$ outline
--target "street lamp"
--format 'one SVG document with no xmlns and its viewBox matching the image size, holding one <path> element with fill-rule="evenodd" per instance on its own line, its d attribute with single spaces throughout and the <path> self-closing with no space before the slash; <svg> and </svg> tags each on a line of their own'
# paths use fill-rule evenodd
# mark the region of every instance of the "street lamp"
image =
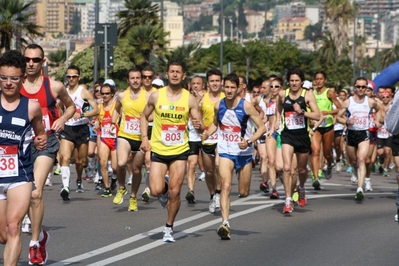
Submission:
<svg viewBox="0 0 399 266">
<path fill-rule="evenodd" d="M 352 51 L 353 55 L 351 56 L 353 56 L 352 60 L 353 60 L 353 73 L 352 81 L 354 82 L 356 78 L 356 0 L 353 0 L 354 19 L 353 24 L 353 47 Z"/>
<path fill-rule="evenodd" d="M 230 31 L 230 40 L 233 41 L 233 22 L 231 18 L 229 18 L 230 26 L 231 26 Z"/>
<path fill-rule="evenodd" d="M 240 35 L 240 42 L 242 45 L 243 41 L 243 34 L 241 30 L 238 31 Z"/>
</svg>

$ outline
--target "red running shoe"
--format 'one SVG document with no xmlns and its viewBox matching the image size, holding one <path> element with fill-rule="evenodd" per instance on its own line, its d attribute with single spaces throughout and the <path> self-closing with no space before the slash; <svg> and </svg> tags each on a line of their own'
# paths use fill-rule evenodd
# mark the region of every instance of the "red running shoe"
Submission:
<svg viewBox="0 0 399 266">
<path fill-rule="evenodd" d="M 284 206 L 283 213 L 291 213 L 294 209 L 293 202 L 291 201 L 286 202 L 288 201 L 286 201 Z"/>
<path fill-rule="evenodd" d="M 46 247 L 48 244 L 50 240 L 50 236 L 48 232 L 44 230 L 43 231 L 44 238 L 40 241 L 39 242 L 40 246 L 39 248 L 41 255 L 41 256 L 43 260 L 43 266 L 47 261 L 48 257 L 48 253 L 47 252 Z"/>
<path fill-rule="evenodd" d="M 264 192 L 264 193 L 268 193 L 269 191 L 269 186 L 267 181 L 260 183 L 260 187 L 259 185 L 260 190 Z"/>
<path fill-rule="evenodd" d="M 305 196 L 305 190 L 304 188 L 300 189 L 298 185 L 299 198 L 298 203 L 300 207 L 304 207 L 306 205 L 307 201 L 306 197 Z"/>
<path fill-rule="evenodd" d="M 29 265 L 43 265 L 43 259 L 40 250 L 40 248 L 36 245 L 29 247 Z"/>
</svg>

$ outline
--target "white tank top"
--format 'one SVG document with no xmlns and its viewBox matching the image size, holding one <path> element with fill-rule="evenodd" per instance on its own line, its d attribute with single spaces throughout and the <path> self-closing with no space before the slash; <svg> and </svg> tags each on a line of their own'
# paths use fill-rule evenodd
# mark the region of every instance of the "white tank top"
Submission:
<svg viewBox="0 0 399 266">
<path fill-rule="evenodd" d="M 344 125 L 340 123 L 337 121 L 336 121 L 334 125 L 334 131 L 340 131 L 344 129 Z M 334 105 L 336 104 L 333 104 L 333 110 L 337 109 L 338 108 Z"/>
<path fill-rule="evenodd" d="M 188 128 L 189 140 L 187 141 L 192 142 L 201 142 L 201 140 L 200 136 L 195 128 L 193 127 L 191 118 L 189 118 L 188 123 Z"/>
<path fill-rule="evenodd" d="M 369 128 L 369 114 L 371 109 L 369 105 L 369 100 L 367 96 L 365 96 L 362 103 L 357 103 L 351 96 L 349 99 L 349 105 L 347 109 L 347 119 L 354 118 L 354 124 L 349 124 L 348 127 L 349 130 L 361 131 L 370 129 Z"/>
<path fill-rule="evenodd" d="M 74 103 L 76 107 L 76 112 L 79 113 L 87 112 L 90 106 L 88 102 L 84 101 L 81 95 L 82 89 L 83 91 L 83 86 L 79 86 L 73 94 L 69 94 Z M 77 118 L 79 119 L 70 118 L 65 124 L 65 125 L 72 126 L 84 125 L 89 123 L 89 118 L 85 117 L 83 118 Z M 67 89 L 68 93 L 69 93 L 69 89 Z"/>
</svg>

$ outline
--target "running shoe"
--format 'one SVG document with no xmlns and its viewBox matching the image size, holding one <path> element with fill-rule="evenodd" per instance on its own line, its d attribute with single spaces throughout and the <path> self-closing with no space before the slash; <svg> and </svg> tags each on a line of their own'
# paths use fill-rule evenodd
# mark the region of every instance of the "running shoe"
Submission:
<svg viewBox="0 0 399 266">
<path fill-rule="evenodd" d="M 325 173 L 325 179 L 329 180 L 330 179 L 332 178 L 332 166 L 328 167 L 327 168 L 327 169 Z"/>
<path fill-rule="evenodd" d="M 68 201 L 70 200 L 69 195 L 69 187 L 65 186 L 61 189 L 60 194 L 60 195 L 64 201 Z"/>
<path fill-rule="evenodd" d="M 378 169 L 380 174 L 383 174 L 384 170 L 382 166 L 378 166 L 380 167 Z"/>
<path fill-rule="evenodd" d="M 80 180 L 78 180 L 76 184 L 77 186 L 76 192 L 79 193 L 83 193 L 84 191 L 83 184 L 82 186 L 82 181 Z"/>
<path fill-rule="evenodd" d="M 105 198 L 112 197 L 112 193 L 109 189 L 105 189 L 101 195 L 101 197 Z"/>
<path fill-rule="evenodd" d="M 199 177 L 198 176 L 198 181 L 205 181 L 205 175 L 206 177 L 205 171 L 202 171 Z"/>
<path fill-rule="evenodd" d="M 351 182 L 353 183 L 357 183 L 358 179 L 356 174 L 354 173 L 352 173 L 351 178 Z"/>
<path fill-rule="evenodd" d="M 52 186 L 51 178 L 51 174 L 49 173 L 45 183 L 45 186 Z"/>
<path fill-rule="evenodd" d="M 142 197 L 142 201 L 147 202 L 149 202 L 150 198 L 150 190 L 147 186 L 141 195 Z"/>
<path fill-rule="evenodd" d="M 225 223 L 219 226 L 219 228 L 217 230 L 217 234 L 220 236 L 222 240 L 229 240 L 231 239 L 230 234 L 230 227 L 228 222 Z"/>
<path fill-rule="evenodd" d="M 31 233 L 31 222 L 29 216 L 26 214 L 22 222 L 21 231 L 24 233 L 29 233 L 27 234 Z"/>
<path fill-rule="evenodd" d="M 321 179 L 324 177 L 324 174 L 322 169 L 319 169 L 318 174 L 318 178 Z"/>
<path fill-rule="evenodd" d="M 122 203 L 123 202 L 123 198 L 126 194 L 127 192 L 126 188 L 121 189 L 120 187 L 119 191 L 118 189 L 116 195 L 114 198 L 113 203 L 116 205 L 118 205 Z"/>
<path fill-rule="evenodd" d="M 348 173 L 352 173 L 353 171 L 353 167 L 352 166 L 348 166 L 347 170 L 345 171 Z"/>
<path fill-rule="evenodd" d="M 283 210 L 283 214 L 288 213 L 292 213 L 292 212 L 294 209 L 293 202 L 291 201 L 287 201 L 286 199 L 285 204 Z"/>
<path fill-rule="evenodd" d="M 209 203 L 209 209 L 210 213 L 215 213 L 216 209 L 214 198 L 212 198 Z"/>
<path fill-rule="evenodd" d="M 97 184 L 96 182 L 95 190 L 101 190 L 102 188 L 102 184 L 103 183 L 99 182 Z"/>
<path fill-rule="evenodd" d="M 57 167 L 54 172 L 54 175 L 60 175 L 61 173 L 61 168 L 59 167 Z"/>
<path fill-rule="evenodd" d="M 304 207 L 306 205 L 307 201 L 306 197 L 305 196 L 305 189 L 303 188 L 301 188 L 298 186 L 299 198 L 298 203 L 300 207 Z"/>
<path fill-rule="evenodd" d="M 132 183 L 132 178 L 133 178 L 131 174 L 128 179 L 127 185 L 131 185 Z"/>
<path fill-rule="evenodd" d="M 398 215 L 397 213 L 394 217 L 395 222 L 398 222 Z"/>
<path fill-rule="evenodd" d="M 365 191 L 373 191 L 372 185 L 370 179 L 367 180 L 366 178 L 365 183 Z"/>
<path fill-rule="evenodd" d="M 359 188 L 356 193 L 355 198 L 356 201 L 362 201 L 364 198 L 363 190 L 360 188 Z"/>
<path fill-rule="evenodd" d="M 340 162 L 339 161 L 336 165 L 336 172 L 340 172 L 342 170 L 342 166 Z"/>
<path fill-rule="evenodd" d="M 277 191 L 278 190 L 273 189 L 273 190 L 270 196 L 270 199 L 279 199 L 279 195 Z"/>
<path fill-rule="evenodd" d="M 44 260 L 43 259 L 40 250 L 40 248 L 36 245 L 29 247 L 29 265 L 43 265 Z"/>
<path fill-rule="evenodd" d="M 388 169 L 385 169 L 384 167 L 383 172 L 383 176 L 385 177 L 389 177 L 389 173 Z"/>
<path fill-rule="evenodd" d="M 166 208 L 167 206 L 168 201 L 169 197 L 169 194 L 167 190 L 166 192 L 165 192 L 158 197 L 158 201 L 161 206 L 161 207 Z M 168 185 L 168 178 L 169 177 L 165 176 L 165 182 L 167 188 Z"/>
<path fill-rule="evenodd" d="M 260 190 L 264 192 L 264 193 L 268 193 L 269 191 L 269 186 L 267 181 L 260 183 L 260 187 L 259 185 Z"/>
<path fill-rule="evenodd" d="M 50 236 L 48 232 L 44 230 L 43 231 L 43 239 L 39 241 L 40 248 L 39 246 L 39 248 L 43 261 L 42 265 L 43 265 L 47 262 L 48 258 L 48 253 L 46 249 L 46 247 L 48 244 L 50 240 Z"/>
<path fill-rule="evenodd" d="M 188 203 L 190 204 L 194 204 L 196 203 L 195 200 L 194 191 L 190 190 L 189 190 L 186 195 L 186 197 L 185 197 Z"/>
<path fill-rule="evenodd" d="M 389 169 L 392 170 L 395 168 L 395 163 L 390 163 L 389 165 Z"/>
<path fill-rule="evenodd" d="M 320 182 L 318 178 L 317 178 L 313 179 L 312 187 L 313 186 L 315 190 L 320 190 L 321 189 L 320 186 Z"/>
<path fill-rule="evenodd" d="M 173 236 L 173 229 L 171 227 L 167 227 L 165 226 L 163 230 L 163 241 L 166 242 L 171 242 L 169 243 L 175 242 L 175 240 Z"/>
<path fill-rule="evenodd" d="M 297 190 L 296 189 L 293 193 L 292 198 L 292 200 L 294 203 L 298 202 L 299 198 L 299 194 Z"/>
<path fill-rule="evenodd" d="M 138 211 L 138 209 L 137 198 L 130 197 L 129 202 L 128 212 L 129 211 Z"/>
<path fill-rule="evenodd" d="M 322 170 L 323 171 L 327 171 L 327 166 L 328 168 L 327 164 L 324 164 Z M 320 173 L 320 172 L 319 171 L 319 173 Z"/>
<path fill-rule="evenodd" d="M 213 198 L 215 202 L 215 208 L 220 208 L 220 195 L 219 193 L 215 193 L 214 197 Z"/>
</svg>

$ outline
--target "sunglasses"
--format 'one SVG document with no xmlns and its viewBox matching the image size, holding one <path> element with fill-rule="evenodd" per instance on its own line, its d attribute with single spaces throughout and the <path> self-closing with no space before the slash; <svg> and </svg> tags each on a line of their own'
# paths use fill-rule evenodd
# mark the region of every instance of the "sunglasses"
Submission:
<svg viewBox="0 0 399 266">
<path fill-rule="evenodd" d="M 380 98 L 384 99 L 390 99 L 392 97 L 388 96 L 384 96 Z"/>
<path fill-rule="evenodd" d="M 0 81 L 5 82 L 9 81 L 8 80 L 9 78 L 11 82 L 14 83 L 18 83 L 21 79 L 23 76 L 24 75 L 18 76 L 12 76 L 0 75 Z"/>
<path fill-rule="evenodd" d="M 270 85 L 270 88 L 281 88 L 281 86 L 279 85 Z"/>
<path fill-rule="evenodd" d="M 95 93 L 99 93 L 101 91 L 99 90 L 95 90 Z"/>
<path fill-rule="evenodd" d="M 254 94 L 259 94 L 261 92 L 259 91 L 253 91 Z"/>
<path fill-rule="evenodd" d="M 77 74 L 69 74 L 71 75 L 66 75 L 66 78 L 72 78 L 73 79 L 79 77 L 79 75 Z"/>
<path fill-rule="evenodd" d="M 104 92 L 106 93 L 101 92 L 101 95 L 110 95 L 112 93 L 110 92 Z"/>
<path fill-rule="evenodd" d="M 368 87 L 366 86 L 362 85 L 364 86 L 359 85 L 355 85 L 355 88 L 360 89 L 365 89 Z"/>
<path fill-rule="evenodd" d="M 40 57 L 36 57 L 32 58 L 28 57 L 25 57 L 26 62 L 28 63 L 32 60 L 34 63 L 38 63 L 42 61 L 43 59 Z"/>
<path fill-rule="evenodd" d="M 141 76 L 144 78 L 142 79 L 151 79 L 154 77 L 152 75 L 148 76 L 146 75 Z"/>
</svg>

